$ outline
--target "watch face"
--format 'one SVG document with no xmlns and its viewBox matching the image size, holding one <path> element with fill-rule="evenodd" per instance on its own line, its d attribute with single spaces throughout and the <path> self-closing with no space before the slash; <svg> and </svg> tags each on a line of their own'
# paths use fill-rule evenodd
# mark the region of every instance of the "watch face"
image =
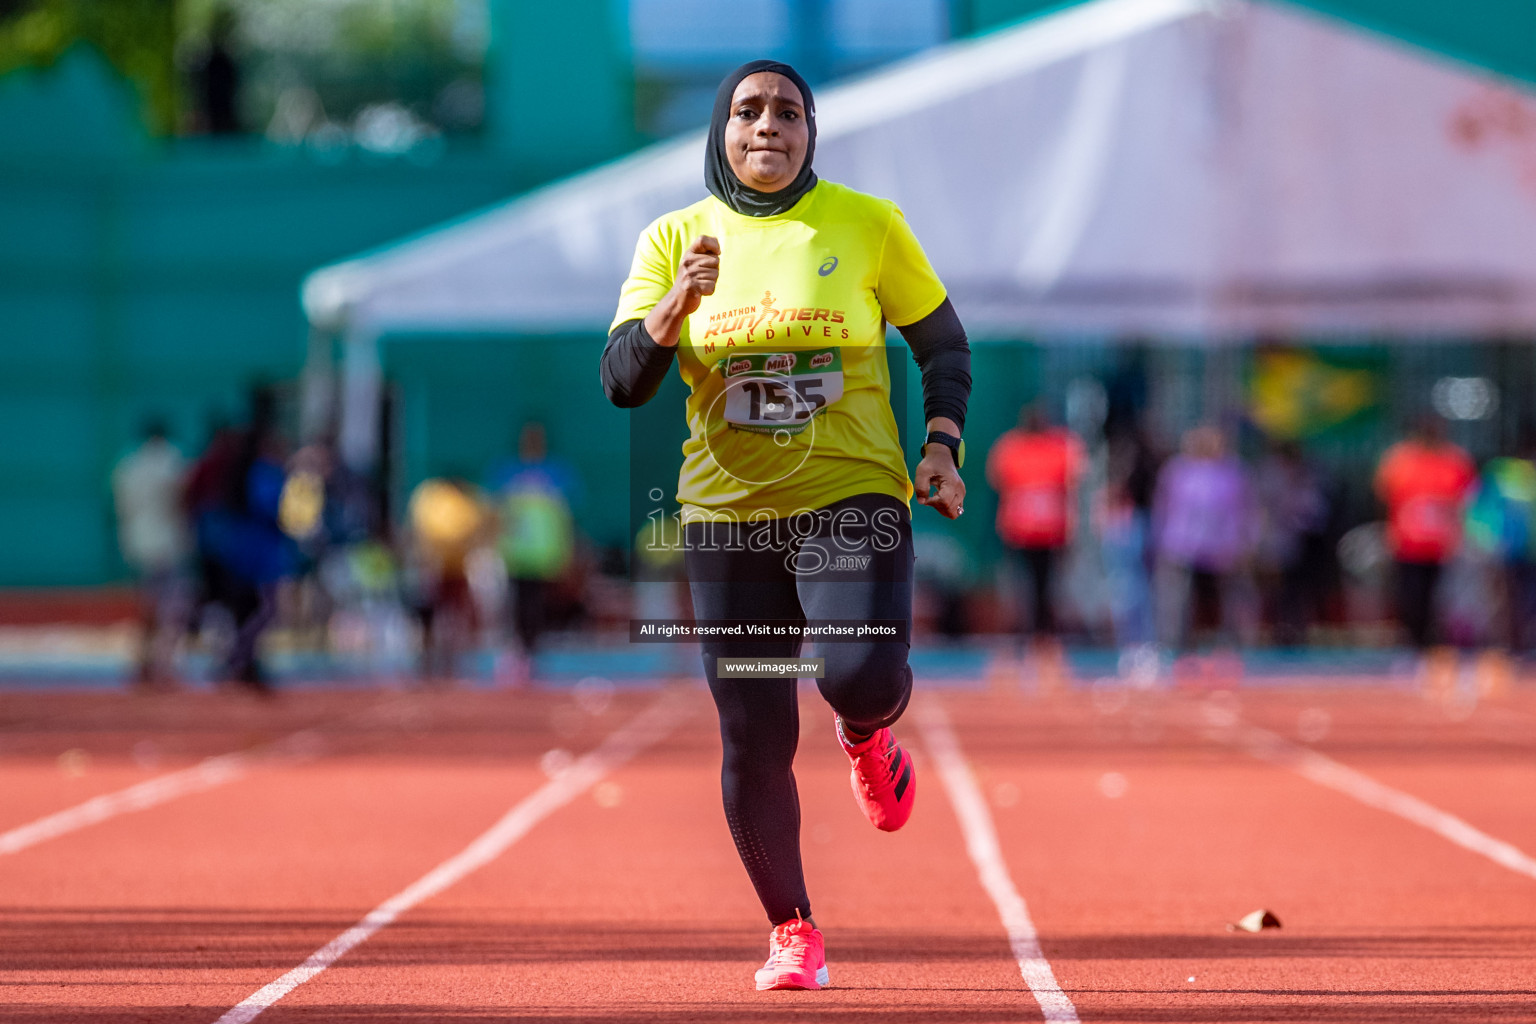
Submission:
<svg viewBox="0 0 1536 1024">
<path fill-rule="evenodd" d="M 966 448 L 964 438 L 959 440 L 957 449 L 956 468 L 963 468 L 965 459 Z"/>
</svg>

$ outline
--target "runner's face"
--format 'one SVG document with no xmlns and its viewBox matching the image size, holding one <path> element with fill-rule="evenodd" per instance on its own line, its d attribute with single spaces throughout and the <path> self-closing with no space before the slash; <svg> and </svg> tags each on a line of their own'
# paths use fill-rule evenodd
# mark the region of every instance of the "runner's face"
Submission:
<svg viewBox="0 0 1536 1024">
<path fill-rule="evenodd" d="M 724 140 L 727 158 L 732 170 L 744 185 L 761 192 L 777 192 L 789 186 L 800 172 L 808 146 L 809 135 L 801 92 L 788 78 L 773 72 L 759 72 L 742 80 L 733 94 L 730 117 L 726 126 Z"/>
</svg>

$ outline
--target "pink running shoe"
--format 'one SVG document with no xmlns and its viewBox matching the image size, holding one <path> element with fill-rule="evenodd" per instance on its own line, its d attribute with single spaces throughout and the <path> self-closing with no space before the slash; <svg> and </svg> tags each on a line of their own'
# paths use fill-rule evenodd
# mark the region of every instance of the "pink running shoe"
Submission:
<svg viewBox="0 0 1536 1024">
<path fill-rule="evenodd" d="M 764 966 L 755 973 L 756 988 L 760 991 L 780 989 L 817 990 L 829 983 L 829 976 L 825 961 L 823 934 L 809 922 L 797 918 L 779 925 L 773 929 L 770 938 L 770 953 Z"/>
<path fill-rule="evenodd" d="M 837 733 L 839 741 L 853 762 L 851 782 L 857 802 L 871 822 L 882 831 L 895 831 L 901 828 L 910 817 L 915 799 L 915 768 L 910 754 L 896 742 L 889 728 L 882 728 L 867 739 L 855 745 L 846 739 L 840 717 L 837 721 Z"/>
</svg>

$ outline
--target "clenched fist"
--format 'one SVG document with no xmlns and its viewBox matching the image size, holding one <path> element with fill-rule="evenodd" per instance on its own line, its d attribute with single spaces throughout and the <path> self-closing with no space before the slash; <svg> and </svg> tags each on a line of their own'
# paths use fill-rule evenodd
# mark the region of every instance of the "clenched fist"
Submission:
<svg viewBox="0 0 1536 1024">
<path fill-rule="evenodd" d="M 682 258 L 673 287 L 681 300 L 683 315 L 690 315 L 697 310 L 703 297 L 714 293 L 719 274 L 720 245 L 717 239 L 704 234 L 695 240 Z"/>
<path fill-rule="evenodd" d="M 644 319 L 644 327 L 654 341 L 664 347 L 677 346 L 684 321 L 700 307 L 703 297 L 714 293 L 719 275 L 720 246 L 716 238 L 705 235 L 696 239 L 683 256 L 671 289 Z"/>
</svg>

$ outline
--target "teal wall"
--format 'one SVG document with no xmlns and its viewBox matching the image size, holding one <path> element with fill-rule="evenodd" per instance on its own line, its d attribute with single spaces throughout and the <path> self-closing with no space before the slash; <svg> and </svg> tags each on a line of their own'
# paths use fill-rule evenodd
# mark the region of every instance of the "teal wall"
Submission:
<svg viewBox="0 0 1536 1024">
<path fill-rule="evenodd" d="M 494 127 L 485 138 L 391 159 L 352 148 L 337 150 L 272 146 L 260 138 L 155 140 L 143 134 L 132 90 L 91 50 L 77 47 L 50 69 L 18 72 L 0 79 L 0 308 L 0 586 L 93 584 L 122 578 L 108 484 L 112 464 L 134 444 L 140 423 L 150 414 L 169 418 L 177 442 L 189 453 L 203 445 L 209 413 L 241 416 L 246 388 L 256 379 L 292 383 L 306 359 L 307 329 L 298 299 L 301 280 L 311 269 L 510 197 L 561 169 L 617 152 L 633 142 L 632 133 L 614 129 L 579 151 L 539 136 L 549 125 L 515 118 L 516 138 L 499 142 Z M 620 102 L 591 82 L 588 89 L 550 90 L 589 124 Z M 513 24 L 529 47 L 531 34 L 558 26 Z M 535 82 L 525 81 L 517 103 L 531 104 Z"/>
<path fill-rule="evenodd" d="M 1464 0 L 1453 4 L 1444 0 L 1299 0 L 1304 6 L 1401 39 L 1415 45 L 1528 82 L 1536 82 L 1536 0 Z"/>
<path fill-rule="evenodd" d="M 1462 61 L 1530 82 L 1536 82 L 1536 0 L 1463 0 L 1453 3 L 1442 0 L 1292 0 L 1298 6 L 1313 9 Z M 1024 18 L 1075 5 L 1080 0 L 953 0 L 951 22 L 956 36 L 991 30 Z"/>
<path fill-rule="evenodd" d="M 491 47 L 486 70 L 488 142 L 500 152 L 509 153 L 534 177 L 548 178 L 578 170 L 616 155 L 635 145 L 634 77 L 627 51 L 627 3 L 616 0 L 561 0 L 557 3 L 532 3 L 527 0 L 489 0 Z"/>
<path fill-rule="evenodd" d="M 1075 5 L 1082 0 L 951 0 L 951 31 L 954 36 L 964 36 L 986 31 L 1009 24 L 1024 18 Z"/>
</svg>

